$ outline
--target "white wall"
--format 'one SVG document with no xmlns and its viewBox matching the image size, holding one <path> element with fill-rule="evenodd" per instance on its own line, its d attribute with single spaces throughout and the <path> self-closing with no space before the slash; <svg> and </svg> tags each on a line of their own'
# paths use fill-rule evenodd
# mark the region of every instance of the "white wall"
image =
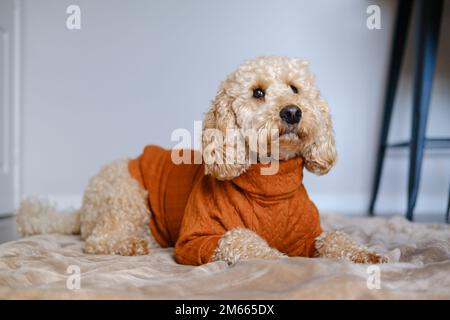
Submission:
<svg viewBox="0 0 450 320">
<path fill-rule="evenodd" d="M 334 1 L 264 0 L 231 1 L 205 0 L 134 1 L 108 0 L 24 0 L 24 75 L 23 194 L 49 195 L 65 204 L 77 204 L 89 178 L 104 164 L 117 158 L 137 155 L 146 144 L 175 145 L 170 140 L 171 131 L 181 127 L 192 129 L 194 120 L 201 120 L 221 80 L 245 58 L 272 54 L 302 57 L 310 61 L 318 83 L 332 110 L 340 159 L 336 167 L 325 177 L 306 176 L 306 186 L 320 209 L 342 212 L 363 212 L 367 208 L 373 173 L 395 7 L 395 3 L 347 0 Z M 441 58 L 449 55 L 449 24 L 450 8 L 446 5 L 439 63 L 432 101 L 429 134 L 450 135 L 448 125 L 450 117 L 449 61 Z M 428 212 L 443 212 L 446 205 L 450 173 L 448 156 L 426 156 L 417 211 Z M 379 210 L 397 213 L 405 207 L 406 198 L 407 164 L 405 152 L 391 153 L 384 173 Z M 406 138 L 409 134 L 411 92 L 410 69 L 406 66 L 396 109 L 392 137 Z M 81 6 L 82 30 L 70 31 L 65 27 L 66 9 L 71 3 Z M 380 5 L 382 12 L 382 30 L 367 30 L 366 25 L 366 7 L 374 3 Z"/>
</svg>

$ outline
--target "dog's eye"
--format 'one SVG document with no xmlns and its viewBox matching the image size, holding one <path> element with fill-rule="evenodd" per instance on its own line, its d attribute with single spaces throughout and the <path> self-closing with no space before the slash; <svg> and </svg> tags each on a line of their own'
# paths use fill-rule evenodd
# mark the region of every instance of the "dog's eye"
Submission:
<svg viewBox="0 0 450 320">
<path fill-rule="evenodd" d="M 265 94 L 265 91 L 264 90 L 260 88 L 257 88 L 253 90 L 253 97 L 257 99 L 261 99 L 264 98 Z"/>
<path fill-rule="evenodd" d="M 293 85 L 290 85 L 290 87 L 293 92 L 293 93 L 297 94 L 298 92 L 298 88 Z"/>
</svg>

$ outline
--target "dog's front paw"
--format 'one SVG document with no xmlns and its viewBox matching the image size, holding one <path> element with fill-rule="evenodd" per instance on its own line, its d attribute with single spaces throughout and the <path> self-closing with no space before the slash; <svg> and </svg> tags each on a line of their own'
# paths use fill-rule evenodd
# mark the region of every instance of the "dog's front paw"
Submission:
<svg viewBox="0 0 450 320">
<path fill-rule="evenodd" d="M 231 265 L 235 264 L 238 260 L 245 260 L 253 258 L 268 259 L 275 259 L 285 257 L 287 256 L 274 248 L 271 248 L 265 240 L 251 230 L 244 228 L 236 228 L 226 232 L 221 238 L 218 243 L 218 245 L 213 256 L 212 261 L 225 261 Z"/>
<path fill-rule="evenodd" d="M 353 240 L 350 236 L 343 232 L 339 231 L 332 232 L 323 232 L 316 240 L 316 256 L 319 256 L 329 258 L 335 258 L 349 260 L 355 263 L 374 264 L 386 263 L 390 260 L 387 256 L 377 253 L 364 246 L 360 245 Z"/>
</svg>

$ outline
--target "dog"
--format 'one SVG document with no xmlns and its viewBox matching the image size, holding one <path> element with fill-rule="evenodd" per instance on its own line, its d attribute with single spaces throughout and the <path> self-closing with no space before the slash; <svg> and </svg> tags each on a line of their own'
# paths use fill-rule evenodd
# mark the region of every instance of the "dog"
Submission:
<svg viewBox="0 0 450 320">
<path fill-rule="evenodd" d="M 315 84 L 306 61 L 284 57 L 267 56 L 246 61 L 237 68 L 221 85 L 203 121 L 201 164 L 174 164 L 173 152 L 149 145 L 138 158 L 116 161 L 104 167 L 90 181 L 84 193 L 82 207 L 71 215 L 61 215 L 51 206 L 35 199 L 24 200 L 17 212 L 18 231 L 24 235 L 55 232 L 81 235 L 85 242 L 84 252 L 95 254 L 142 255 L 157 247 L 175 246 L 175 259 L 182 264 L 199 265 L 213 261 L 225 261 L 230 264 L 253 258 L 275 259 L 290 256 L 322 257 L 348 260 L 358 263 L 387 263 L 387 257 L 358 244 L 348 235 L 339 231 L 322 231 L 318 211 L 303 187 L 303 168 L 317 175 L 326 174 L 336 162 L 335 140 L 329 109 Z M 251 148 L 242 132 L 252 130 L 266 137 L 268 141 L 276 141 L 276 148 L 268 147 L 268 158 L 279 163 L 278 171 L 271 175 L 262 175 L 261 170 L 267 167 L 257 149 Z M 217 133 L 225 133 L 233 129 L 244 146 L 245 154 L 256 154 L 256 161 L 252 162 L 249 155 L 244 155 L 240 161 L 216 161 L 223 157 L 227 158 L 229 150 L 237 153 L 236 148 L 227 148 L 225 140 L 217 139 Z M 181 150 L 191 158 L 198 156 L 194 151 Z"/>
</svg>

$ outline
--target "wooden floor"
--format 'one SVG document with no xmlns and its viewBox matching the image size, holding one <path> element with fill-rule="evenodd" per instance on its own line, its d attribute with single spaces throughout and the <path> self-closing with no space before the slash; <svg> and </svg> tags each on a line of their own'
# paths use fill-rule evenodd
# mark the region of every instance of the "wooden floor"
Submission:
<svg viewBox="0 0 450 320">
<path fill-rule="evenodd" d="M 0 243 L 3 243 L 9 241 L 15 240 L 20 238 L 20 235 L 16 232 L 15 216 L 8 216 L 6 217 L 0 217 Z M 415 221 L 421 223 L 445 223 L 445 217 L 444 213 L 441 215 L 418 215 L 420 214 L 415 215 Z M 381 217 L 387 217 L 389 216 L 383 215 Z"/>
</svg>

